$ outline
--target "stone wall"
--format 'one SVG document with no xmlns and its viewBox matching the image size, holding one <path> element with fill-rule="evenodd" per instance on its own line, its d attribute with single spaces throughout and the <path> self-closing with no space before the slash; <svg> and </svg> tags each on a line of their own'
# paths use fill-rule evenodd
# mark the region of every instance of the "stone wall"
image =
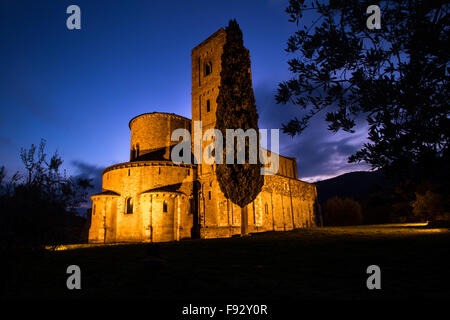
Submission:
<svg viewBox="0 0 450 320">
<path fill-rule="evenodd" d="M 269 175 L 265 177 L 265 182 L 261 193 L 247 207 L 249 233 L 269 231 L 282 231 L 315 226 L 316 217 L 314 208 L 317 194 L 316 186 L 299 180 L 278 175 Z M 214 175 L 203 176 L 201 189 L 199 214 L 203 237 L 212 238 L 240 234 L 241 218 L 241 208 L 225 198 Z"/>
<path fill-rule="evenodd" d="M 104 242 L 106 233 L 106 242 L 123 241 L 151 241 L 149 227 L 150 204 L 155 200 L 153 210 L 156 221 L 161 223 L 155 233 L 154 241 L 169 241 L 167 229 L 174 225 L 174 221 L 173 215 L 181 214 L 180 219 L 175 225 L 182 227 L 178 237 L 181 238 L 190 236 L 192 225 L 192 213 L 189 209 L 189 203 L 193 196 L 193 182 L 196 177 L 196 167 L 191 165 L 175 165 L 169 162 L 133 162 L 120 164 L 105 169 L 103 173 L 103 190 L 105 194 L 96 195 L 92 196 L 94 212 L 92 220 L 89 238 L 91 242 Z M 159 209 L 160 201 L 168 200 L 168 207 L 169 211 L 164 217 L 171 216 L 172 218 L 164 218 L 159 214 L 163 211 Z M 132 200 L 133 214 L 127 214 L 127 201 L 130 197 Z M 171 240 L 177 239 L 176 231 Z"/>
<path fill-rule="evenodd" d="M 142 205 L 141 209 L 144 214 L 143 218 L 144 233 L 143 237 L 145 241 L 154 242 L 173 241 L 191 237 L 191 229 L 193 225 L 193 213 L 190 207 L 189 197 L 183 194 L 175 192 L 161 192 L 155 192 L 147 193 L 142 196 Z M 166 212 L 164 212 L 164 202 L 166 202 Z"/>
</svg>

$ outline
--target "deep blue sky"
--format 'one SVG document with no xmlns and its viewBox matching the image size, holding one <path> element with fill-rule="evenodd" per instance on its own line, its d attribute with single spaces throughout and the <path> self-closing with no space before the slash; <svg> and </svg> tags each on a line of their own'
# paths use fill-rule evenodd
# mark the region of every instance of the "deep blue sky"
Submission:
<svg viewBox="0 0 450 320">
<path fill-rule="evenodd" d="M 300 113 L 294 106 L 276 105 L 274 101 L 277 83 L 290 77 L 287 67 L 288 54 L 284 51 L 288 37 L 296 30 L 295 24 L 288 22 L 288 15 L 284 12 L 288 0 L 167 1 L 121 0 L 108 1 L 92 0 L 43 0 L 37 1 L 1 0 L 0 5 L 0 165 L 4 164 L 10 173 L 21 168 L 19 148 L 38 144 L 41 138 L 47 139 L 47 153 L 52 154 L 56 149 L 65 161 L 64 166 L 70 174 L 94 175 L 107 166 L 128 160 L 130 137 L 128 123 L 131 118 L 141 113 L 159 111 L 176 113 L 190 118 L 190 50 L 220 27 L 225 27 L 231 18 L 236 18 L 244 34 L 244 43 L 251 53 L 253 82 L 260 118 L 260 128 L 278 128 L 281 123 Z M 281 150 L 284 155 L 297 157 L 299 164 L 299 176 L 309 181 L 367 168 L 366 166 L 347 164 L 346 158 L 361 146 L 367 136 L 362 124 L 355 135 L 344 133 L 333 134 L 326 130 L 326 125 L 319 117 L 302 136 L 293 139 L 283 135 Z M 76 3 L 81 9 L 81 30 L 70 31 L 66 27 L 66 7 Z"/>
</svg>

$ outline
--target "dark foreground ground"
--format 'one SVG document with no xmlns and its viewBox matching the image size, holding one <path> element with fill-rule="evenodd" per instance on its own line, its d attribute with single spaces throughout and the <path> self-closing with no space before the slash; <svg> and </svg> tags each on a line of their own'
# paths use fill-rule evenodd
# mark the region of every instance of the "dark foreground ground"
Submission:
<svg viewBox="0 0 450 320">
<path fill-rule="evenodd" d="M 16 257 L 17 266 L 4 280 L 4 298 L 47 298 L 68 299 L 75 298 L 178 299 L 226 301 L 232 299 L 261 300 L 284 299 L 402 299 L 407 298 L 450 299 L 448 249 L 450 234 L 449 229 L 432 229 L 426 226 L 410 225 L 382 225 L 384 226 L 330 227 L 283 232 L 273 232 L 242 238 L 203 240 L 190 240 L 158 244 L 159 250 L 149 249 L 149 244 L 135 244 L 93 247 L 69 248 L 37 255 L 31 259 Z M 381 290 L 368 290 L 366 286 L 366 267 L 374 264 L 381 268 Z M 81 269 L 81 290 L 68 290 L 66 286 L 67 275 L 66 270 L 69 265 L 78 265 Z"/>
</svg>

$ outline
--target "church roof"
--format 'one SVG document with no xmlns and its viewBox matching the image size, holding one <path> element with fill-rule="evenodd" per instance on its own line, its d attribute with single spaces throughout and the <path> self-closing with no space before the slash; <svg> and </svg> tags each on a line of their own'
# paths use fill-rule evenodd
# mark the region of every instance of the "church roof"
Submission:
<svg viewBox="0 0 450 320">
<path fill-rule="evenodd" d="M 175 193 L 186 194 L 178 189 L 181 187 L 182 183 L 177 183 L 171 185 L 161 186 L 147 190 L 147 191 L 142 192 L 142 194 L 156 192 L 170 192 Z"/>
<path fill-rule="evenodd" d="M 110 190 L 105 190 L 99 193 L 91 195 L 93 196 L 107 195 L 120 196 L 120 194 Z"/>
<path fill-rule="evenodd" d="M 169 146 L 167 146 L 150 150 L 142 150 L 140 155 L 134 159 L 129 162 L 146 161 L 166 161 L 173 162 L 164 158 L 165 155 L 167 151 L 166 148 L 169 148 L 169 154 L 173 153 L 172 152 L 172 149 L 178 144 L 176 143 Z M 190 163 L 195 163 L 194 158 L 194 156 L 191 152 L 191 156 Z"/>
</svg>

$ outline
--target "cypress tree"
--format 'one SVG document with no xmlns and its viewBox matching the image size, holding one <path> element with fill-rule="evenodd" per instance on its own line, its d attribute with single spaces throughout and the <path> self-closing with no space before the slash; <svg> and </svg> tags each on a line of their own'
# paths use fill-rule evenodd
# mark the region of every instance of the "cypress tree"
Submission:
<svg viewBox="0 0 450 320">
<path fill-rule="evenodd" d="M 217 99 L 216 122 L 216 129 L 221 131 L 226 142 L 226 129 L 254 129 L 257 134 L 257 147 L 259 152 L 258 114 L 256 107 L 250 71 L 250 58 L 249 51 L 244 47 L 242 31 L 234 18 L 226 28 L 226 42 L 223 47 L 222 59 L 221 82 Z M 249 142 L 246 138 L 245 147 L 245 164 L 237 164 L 237 146 L 235 145 L 233 164 L 226 164 L 226 143 L 224 144 L 223 163 L 216 166 L 216 173 L 219 185 L 226 198 L 230 200 L 241 208 L 241 232 L 244 236 L 248 231 L 248 217 L 246 206 L 254 200 L 260 192 L 264 183 L 264 177 L 260 171 L 262 163 L 249 164 Z"/>
</svg>

